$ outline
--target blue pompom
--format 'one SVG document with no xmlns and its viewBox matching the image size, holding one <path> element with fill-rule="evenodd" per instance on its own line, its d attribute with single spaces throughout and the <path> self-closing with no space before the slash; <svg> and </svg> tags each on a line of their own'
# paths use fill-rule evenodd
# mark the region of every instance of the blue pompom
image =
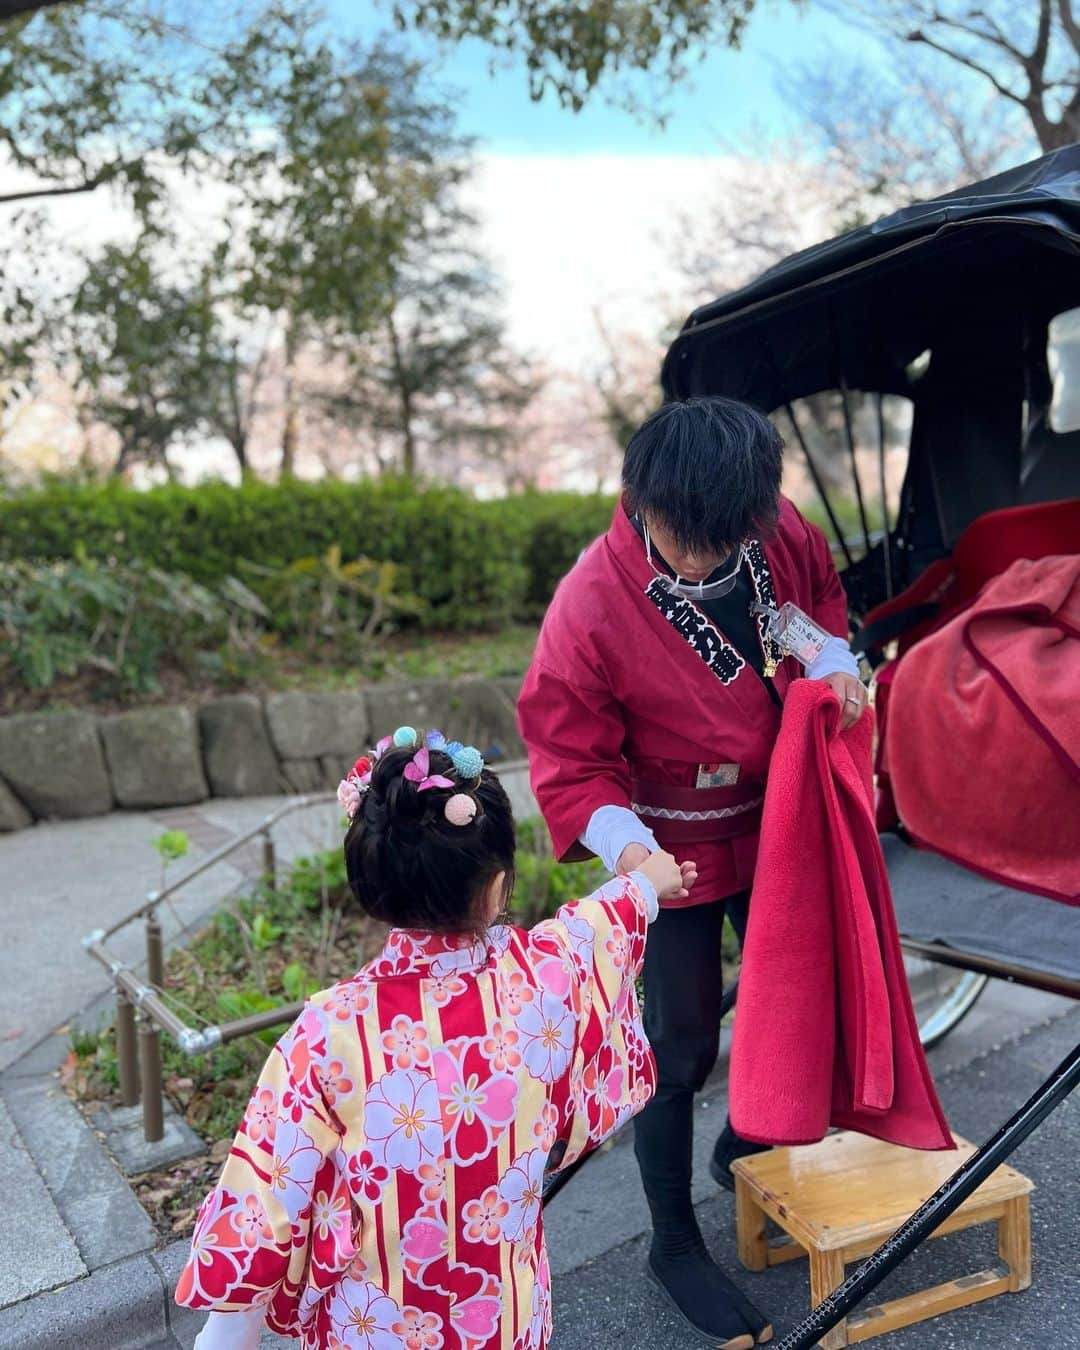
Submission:
<svg viewBox="0 0 1080 1350">
<path fill-rule="evenodd" d="M 465 779 L 474 779 L 480 777 L 484 767 L 484 762 L 480 753 L 475 747 L 465 746 L 452 756 L 455 769 L 459 776 Z"/>
<path fill-rule="evenodd" d="M 401 748 L 413 748 L 417 743 L 418 737 L 415 729 L 409 726 L 400 726 L 393 734 L 393 742 L 396 747 Z"/>
<path fill-rule="evenodd" d="M 446 739 L 442 732 L 437 730 L 431 730 L 426 733 L 424 739 L 426 747 L 430 750 L 445 750 L 447 744 Z"/>
<path fill-rule="evenodd" d="M 465 748 L 462 742 L 454 740 L 447 743 L 444 748 L 446 752 L 452 759 Z"/>
</svg>

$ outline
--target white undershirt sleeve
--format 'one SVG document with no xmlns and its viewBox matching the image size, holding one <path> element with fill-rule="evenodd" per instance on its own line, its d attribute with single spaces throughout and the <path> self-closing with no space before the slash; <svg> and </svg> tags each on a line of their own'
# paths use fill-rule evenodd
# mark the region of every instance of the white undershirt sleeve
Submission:
<svg viewBox="0 0 1080 1350">
<path fill-rule="evenodd" d="M 614 872 L 618 858 L 629 843 L 640 843 L 651 852 L 658 851 L 659 846 L 652 832 L 633 811 L 626 807 L 608 805 L 597 809 L 592 815 L 584 832 L 580 837 L 580 842 L 598 857 L 610 871 Z"/>
<path fill-rule="evenodd" d="M 258 1350 L 261 1333 L 265 1324 L 264 1310 L 261 1306 L 233 1312 L 211 1311 L 194 1344 L 193 1350 Z"/>
<path fill-rule="evenodd" d="M 860 672 L 858 663 L 846 639 L 832 635 L 818 656 L 806 667 L 805 676 L 811 679 L 820 679 L 832 674 L 839 673 L 859 678 Z"/>
</svg>

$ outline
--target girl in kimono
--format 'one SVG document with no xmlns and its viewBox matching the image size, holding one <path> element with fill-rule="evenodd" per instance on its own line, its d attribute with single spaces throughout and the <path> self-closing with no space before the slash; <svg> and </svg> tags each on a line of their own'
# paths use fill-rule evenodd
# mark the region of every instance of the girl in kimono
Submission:
<svg viewBox="0 0 1080 1350">
<path fill-rule="evenodd" d="M 665 405 L 638 430 L 626 448 L 622 495 L 608 533 L 591 545 L 559 586 L 545 619 L 518 705 L 521 732 L 529 750 L 531 782 L 560 858 L 570 860 L 596 854 L 618 873 L 640 866 L 657 847 L 696 858 L 698 879 L 691 892 L 665 901 L 644 962 L 644 1017 L 659 1071 L 657 1093 L 635 1123 L 635 1146 L 654 1231 L 646 1271 L 692 1328 L 715 1343 L 750 1329 L 763 1341 L 771 1335 L 770 1323 L 735 1287 L 705 1248 L 691 1199 L 693 1097 L 704 1085 L 717 1057 L 721 1016 L 721 935 L 726 914 L 740 935 L 746 920 L 768 766 L 788 686 L 804 670 L 771 638 L 768 610 L 791 600 L 826 631 L 823 646 L 804 674 L 827 681 L 842 703 L 845 728 L 861 715 L 867 698 L 847 642 L 846 600 L 825 539 L 780 493 L 782 442 L 768 418 L 730 399 L 707 398 Z M 716 1181 L 733 1188 L 730 1161 L 759 1147 L 734 1136 L 728 1125 L 716 1143 L 710 1169 Z"/>
<path fill-rule="evenodd" d="M 263 1326 L 299 1339 L 304 1350 L 540 1350 L 550 1336 L 550 1279 L 541 1219 L 541 1184 L 553 1149 L 564 1167 L 620 1127 L 651 1096 L 655 1076 L 634 989 L 657 899 L 685 895 L 696 873 L 663 852 L 527 932 L 497 921 L 511 895 L 516 840 L 507 794 L 474 748 L 402 728 L 356 765 L 338 791 L 350 818 L 344 849 L 350 886 L 366 912 L 392 926 L 382 954 L 351 978 L 309 999 L 300 1017 L 273 1049 L 252 1096 L 219 1183 L 200 1209 L 189 1259 L 175 1289 L 178 1304 L 213 1310 L 197 1341 L 198 1350 L 255 1350 Z"/>
</svg>

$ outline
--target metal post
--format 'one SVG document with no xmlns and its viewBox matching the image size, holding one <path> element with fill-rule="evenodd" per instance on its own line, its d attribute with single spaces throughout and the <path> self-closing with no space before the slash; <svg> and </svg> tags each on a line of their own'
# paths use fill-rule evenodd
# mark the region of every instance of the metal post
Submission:
<svg viewBox="0 0 1080 1350">
<path fill-rule="evenodd" d="M 1076 1046 L 1061 1064 L 1008 1122 L 952 1175 L 892 1236 L 777 1345 L 776 1350 L 809 1350 L 892 1271 L 920 1242 L 938 1228 L 1070 1093 L 1080 1081 L 1080 1045 Z"/>
<path fill-rule="evenodd" d="M 143 1099 L 143 1130 L 145 1142 L 152 1143 L 160 1141 L 164 1135 L 161 1064 L 160 1032 L 149 1016 L 144 1014 L 140 1017 L 138 1030 Z"/>
<path fill-rule="evenodd" d="M 161 991 L 164 981 L 162 929 L 155 910 L 147 913 L 145 927 L 146 939 L 147 979 L 151 987 Z"/>
<path fill-rule="evenodd" d="M 796 417 L 792 404 L 788 401 L 784 406 L 793 429 L 798 440 L 806 463 L 847 565 L 851 567 L 853 560 L 846 539 L 835 514 L 823 480 L 810 452 L 808 444 L 802 429 Z"/>
<path fill-rule="evenodd" d="M 122 986 L 116 989 L 116 1010 L 115 1033 L 120 1091 L 123 1105 L 129 1107 L 136 1105 L 139 1099 L 139 1078 L 136 1042 L 134 1007 Z"/>
<path fill-rule="evenodd" d="M 263 873 L 264 881 L 271 891 L 276 889 L 276 861 L 274 841 L 270 829 L 262 831 Z"/>
<path fill-rule="evenodd" d="M 853 424 L 846 381 L 841 378 L 840 387 L 844 425 L 859 516 L 864 538 L 865 548 L 868 553 L 871 547 L 869 527 L 858 469 Z"/>
</svg>

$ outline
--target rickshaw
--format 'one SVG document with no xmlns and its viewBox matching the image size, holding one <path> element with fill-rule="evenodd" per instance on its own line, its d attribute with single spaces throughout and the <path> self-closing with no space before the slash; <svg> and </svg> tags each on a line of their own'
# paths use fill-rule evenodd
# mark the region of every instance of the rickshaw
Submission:
<svg viewBox="0 0 1080 1350">
<path fill-rule="evenodd" d="M 749 284 L 692 312 L 667 354 L 661 379 L 668 399 L 720 394 L 744 400 L 786 422 L 831 525 L 854 632 L 853 647 L 873 669 L 880 708 L 897 662 L 1015 558 L 1080 552 L 1080 375 L 1080 308 L 1080 144 L 907 209 L 783 260 Z M 956 1025 L 990 977 L 1080 998 L 1080 909 L 991 880 L 910 843 L 890 796 L 886 766 L 878 759 L 878 823 L 914 990 L 926 971 L 946 969 L 950 985 L 930 985 L 929 1006 L 915 998 L 924 1044 Z M 851 1277 L 780 1343 L 780 1350 L 803 1350 L 836 1325 L 905 1255 L 942 1223 L 1080 1081 L 1079 1045 L 1031 1098 Z M 860 528 L 853 540 L 813 447 L 806 407 L 821 416 L 821 399 L 831 397 Z M 895 513 L 888 512 L 887 459 L 890 413 L 900 399 L 909 410 L 907 458 Z M 856 430 L 857 414 L 876 429 L 874 483 L 866 483 L 867 447 Z"/>
<path fill-rule="evenodd" d="M 1078 144 L 952 193 L 913 206 L 783 260 L 749 284 L 693 311 L 667 353 L 661 378 L 667 399 L 724 394 L 772 413 L 806 466 L 833 532 L 854 634 L 853 647 L 873 669 L 879 707 L 897 661 L 1015 556 L 1080 552 L 1080 312 L 1080 248 L 1080 151 Z M 966 1013 L 990 977 L 1080 998 L 1080 909 L 987 879 L 935 853 L 913 847 L 892 804 L 884 765 L 879 762 L 878 822 L 924 1045 L 940 1038 Z M 916 1246 L 933 1232 L 1076 1086 L 1080 1078 L 1079 1045 L 1040 1088 L 912 1217 L 779 1344 L 779 1350 L 805 1350 L 836 1325 Z M 852 538 L 822 463 L 814 453 L 808 407 L 821 419 L 823 398 L 829 398 L 859 527 Z M 908 433 L 898 510 L 888 511 L 887 441 L 898 420 Z M 1047 341 L 1065 331 L 1060 350 L 1052 364 Z M 545 1200 L 567 1179 L 557 1172 Z M 868 448 L 858 428 L 877 430 Z M 875 469 L 866 483 L 867 451 Z M 898 400 L 910 416 L 896 419 Z"/>
</svg>

